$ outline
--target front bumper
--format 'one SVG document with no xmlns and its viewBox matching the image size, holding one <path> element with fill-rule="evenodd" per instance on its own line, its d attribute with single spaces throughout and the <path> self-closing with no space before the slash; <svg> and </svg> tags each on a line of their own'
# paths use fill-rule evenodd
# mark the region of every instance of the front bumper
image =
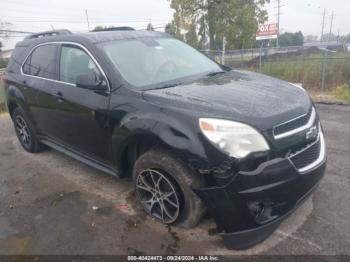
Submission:
<svg viewBox="0 0 350 262">
<path fill-rule="evenodd" d="M 309 169 L 298 170 L 288 158 L 275 159 L 262 164 L 258 169 L 252 172 L 239 172 L 227 185 L 220 187 L 196 188 L 194 190 L 197 195 L 203 200 L 216 223 L 220 234 L 223 238 L 226 246 L 230 249 L 246 249 L 264 240 L 279 226 L 281 222 L 299 206 L 314 190 L 325 173 L 326 163 L 325 147 L 322 132 L 321 133 L 321 141 L 323 148 L 318 159 L 316 165 L 309 166 Z"/>
</svg>

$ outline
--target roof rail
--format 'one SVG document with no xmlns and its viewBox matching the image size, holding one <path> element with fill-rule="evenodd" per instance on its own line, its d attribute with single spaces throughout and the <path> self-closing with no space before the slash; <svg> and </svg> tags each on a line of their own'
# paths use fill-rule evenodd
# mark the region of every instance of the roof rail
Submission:
<svg viewBox="0 0 350 262">
<path fill-rule="evenodd" d="M 135 31 L 135 29 L 131 27 L 125 26 L 121 26 L 123 27 L 113 27 L 98 29 L 93 30 L 92 32 L 96 32 L 109 31 Z"/>
<path fill-rule="evenodd" d="M 25 40 L 38 38 L 51 36 L 62 35 L 71 35 L 72 33 L 71 31 L 64 29 L 60 29 L 62 30 L 55 30 L 40 32 L 32 34 L 26 37 L 25 36 Z"/>
</svg>

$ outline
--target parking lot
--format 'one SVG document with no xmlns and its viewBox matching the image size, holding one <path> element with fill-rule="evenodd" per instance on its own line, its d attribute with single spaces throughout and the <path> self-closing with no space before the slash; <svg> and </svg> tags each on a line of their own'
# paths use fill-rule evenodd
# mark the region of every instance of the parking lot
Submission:
<svg viewBox="0 0 350 262">
<path fill-rule="evenodd" d="M 49 150 L 36 155 L 28 154 L 22 150 L 15 136 L 10 118 L 5 114 L 0 115 L 0 254 L 211 254 L 215 255 L 256 254 L 305 254 L 350 255 L 350 107 L 330 105 L 317 105 L 324 126 L 328 153 L 328 166 L 326 175 L 315 194 L 290 217 L 285 221 L 271 237 L 261 244 L 249 250 L 237 252 L 225 249 L 220 237 L 213 234 L 215 223 L 207 216 L 196 229 L 187 230 L 164 226 L 146 216 L 136 204 L 131 181 L 113 178 L 53 150 Z"/>
</svg>

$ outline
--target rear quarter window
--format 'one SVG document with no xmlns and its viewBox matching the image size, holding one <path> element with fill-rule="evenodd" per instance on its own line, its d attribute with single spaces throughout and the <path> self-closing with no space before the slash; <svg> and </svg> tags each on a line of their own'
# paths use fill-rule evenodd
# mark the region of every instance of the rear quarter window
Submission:
<svg viewBox="0 0 350 262">
<path fill-rule="evenodd" d="M 21 46 L 17 46 L 14 50 L 10 59 L 7 67 L 6 70 L 9 73 L 18 73 L 20 72 L 20 68 L 25 58 L 26 52 L 26 47 Z"/>
</svg>

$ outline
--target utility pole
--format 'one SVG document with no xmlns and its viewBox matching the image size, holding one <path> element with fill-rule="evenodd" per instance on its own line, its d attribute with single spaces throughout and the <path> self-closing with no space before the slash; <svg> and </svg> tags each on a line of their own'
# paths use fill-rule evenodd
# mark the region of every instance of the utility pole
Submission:
<svg viewBox="0 0 350 262">
<path fill-rule="evenodd" d="M 324 9 L 322 23 L 322 27 L 320 41 L 322 44 L 323 40 L 324 33 L 325 23 L 326 13 L 326 9 Z"/>
<path fill-rule="evenodd" d="M 334 15 L 334 11 L 332 11 L 331 19 L 330 30 L 327 42 L 326 49 L 324 52 L 323 70 L 322 73 L 322 86 L 321 84 L 322 91 L 321 89 L 322 94 L 323 94 L 325 86 L 325 78 L 326 70 L 327 66 L 328 52 L 327 48 L 329 43 L 331 39 L 332 32 L 333 26 Z"/>
<path fill-rule="evenodd" d="M 87 23 L 89 33 L 90 31 L 90 27 L 88 13 L 87 9 L 86 8 L 85 12 Z"/>
<path fill-rule="evenodd" d="M 280 21 L 281 13 L 281 9 L 283 6 L 281 4 L 281 0 L 277 0 L 277 22 L 278 32 L 276 44 L 276 47 L 279 47 L 279 43 L 280 27 Z"/>
<path fill-rule="evenodd" d="M 331 40 L 331 38 L 333 27 L 334 15 L 334 11 L 332 11 L 331 21 L 330 30 L 329 36 L 328 39 L 328 44 Z"/>
<path fill-rule="evenodd" d="M 261 41 L 260 51 L 259 58 L 259 71 L 261 74 L 262 70 L 262 54 L 264 42 L 264 41 L 265 40 Z"/>
<path fill-rule="evenodd" d="M 223 65 L 225 65 L 225 58 L 226 44 L 226 38 L 224 35 L 223 40 L 222 54 L 221 63 Z"/>
</svg>

